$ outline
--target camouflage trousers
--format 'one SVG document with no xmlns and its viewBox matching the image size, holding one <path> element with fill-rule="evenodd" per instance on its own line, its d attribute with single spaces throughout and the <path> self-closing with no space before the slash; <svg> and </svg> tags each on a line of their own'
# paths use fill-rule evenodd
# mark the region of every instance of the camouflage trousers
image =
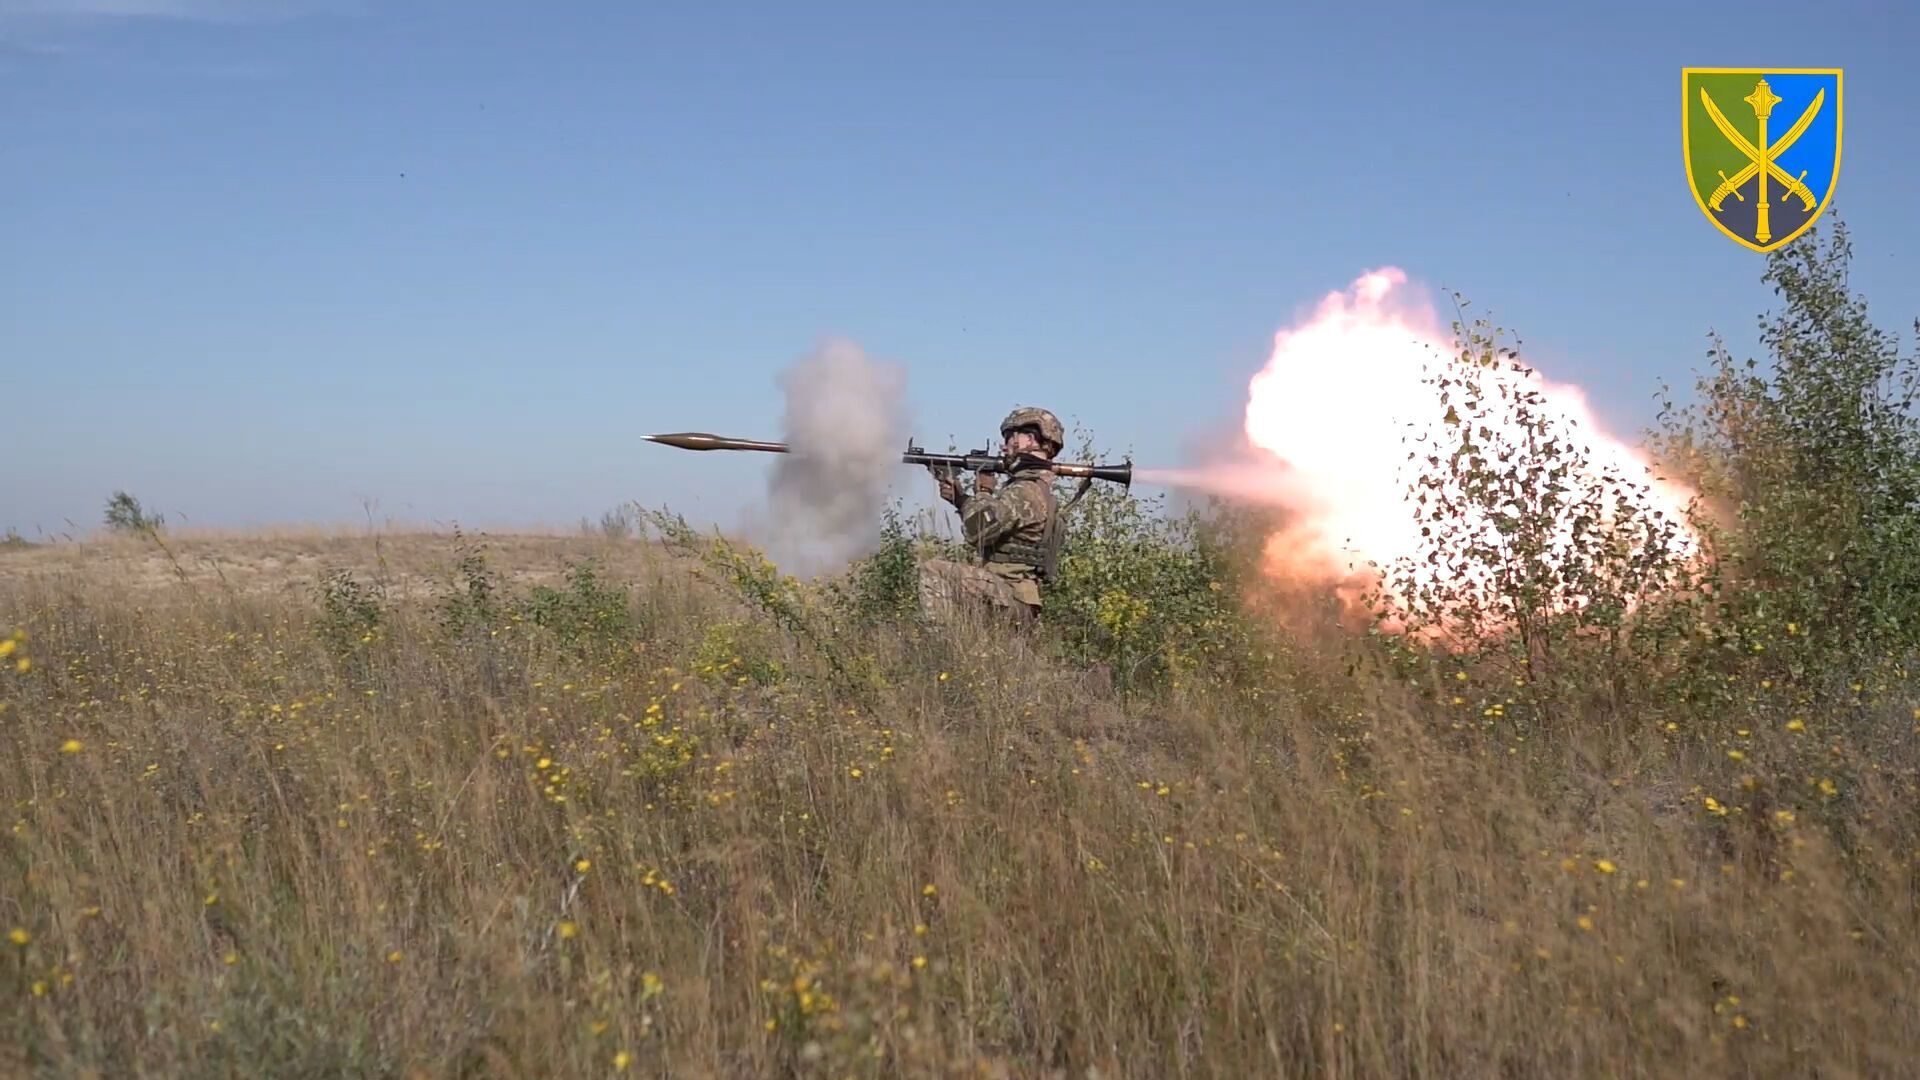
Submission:
<svg viewBox="0 0 1920 1080">
<path fill-rule="evenodd" d="M 958 618 L 988 618 L 1009 619 L 1022 624 L 1033 622 L 1039 614 L 1038 606 L 1023 600 L 1010 580 L 984 567 L 945 560 L 932 560 L 919 567 L 919 594 L 922 613 L 937 621 L 948 622 Z"/>
</svg>

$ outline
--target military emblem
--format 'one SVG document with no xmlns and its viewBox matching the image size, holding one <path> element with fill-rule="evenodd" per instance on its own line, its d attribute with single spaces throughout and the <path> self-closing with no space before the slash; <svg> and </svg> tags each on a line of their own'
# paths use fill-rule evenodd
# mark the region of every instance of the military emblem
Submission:
<svg viewBox="0 0 1920 1080">
<path fill-rule="evenodd" d="M 1689 185 L 1698 205 L 1717 229 L 1745 247 L 1765 253 L 1787 244 L 1810 227 L 1829 203 L 1837 180 L 1842 133 L 1842 73 L 1840 69 L 1761 69 L 1687 68 L 1683 70 L 1683 146 Z"/>
</svg>

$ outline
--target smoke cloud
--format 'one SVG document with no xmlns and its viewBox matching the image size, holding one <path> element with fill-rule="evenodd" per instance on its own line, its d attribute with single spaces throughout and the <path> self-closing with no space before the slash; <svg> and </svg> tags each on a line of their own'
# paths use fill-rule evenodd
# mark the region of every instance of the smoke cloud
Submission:
<svg viewBox="0 0 1920 1080">
<path fill-rule="evenodd" d="M 779 457 L 769 481 L 770 520 L 765 524 L 767 554 L 786 572 L 805 577 L 832 571 L 870 550 L 876 543 L 890 483 L 900 469 L 900 456 L 908 437 L 910 412 L 905 402 L 906 373 L 897 365 L 877 361 L 851 340 L 829 338 L 779 377 L 786 402 L 782 440 L 790 444 L 790 452 Z"/>
</svg>

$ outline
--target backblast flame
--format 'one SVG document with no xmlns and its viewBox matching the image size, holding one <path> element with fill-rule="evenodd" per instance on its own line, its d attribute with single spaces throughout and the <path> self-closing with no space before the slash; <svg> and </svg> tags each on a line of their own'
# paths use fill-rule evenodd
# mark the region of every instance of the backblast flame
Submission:
<svg viewBox="0 0 1920 1080">
<path fill-rule="evenodd" d="M 1243 425 L 1249 452 L 1243 459 L 1178 470 L 1141 471 L 1141 479 L 1284 507 L 1289 521 L 1267 544 L 1268 570 L 1280 578 L 1372 583 L 1379 571 L 1429 553 L 1433 540 L 1425 537 L 1410 488 L 1432 453 L 1444 457 L 1460 442 L 1459 414 L 1467 405 L 1456 388 L 1450 398 L 1433 375 L 1458 354 L 1455 340 L 1422 297 L 1409 292 L 1405 273 L 1391 266 L 1363 274 L 1346 290 L 1330 294 L 1301 323 L 1276 333 L 1270 359 L 1249 385 Z M 1678 527 L 1677 546 L 1685 552 L 1697 544 L 1685 523 L 1690 492 L 1652 475 L 1648 458 L 1604 431 L 1579 390 L 1503 364 L 1475 372 L 1485 388 L 1473 426 L 1493 425 L 1490 442 L 1526 447 L 1526 433 L 1496 403 L 1530 391 L 1554 438 L 1582 446 L 1588 475 L 1567 477 L 1570 486 L 1603 484 L 1608 474 L 1646 489 L 1632 498 Z M 1441 561 L 1404 567 L 1415 576 L 1449 573 Z M 1490 528 L 1483 520 L 1467 527 Z"/>
</svg>

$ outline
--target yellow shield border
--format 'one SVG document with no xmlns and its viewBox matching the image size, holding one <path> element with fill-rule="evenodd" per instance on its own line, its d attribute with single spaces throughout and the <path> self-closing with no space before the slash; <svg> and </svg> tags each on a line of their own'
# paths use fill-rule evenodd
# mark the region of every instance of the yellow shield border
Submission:
<svg viewBox="0 0 1920 1080">
<path fill-rule="evenodd" d="M 1837 188 L 1841 165 L 1844 129 L 1844 68 L 1741 67 L 1687 67 L 1682 69 L 1682 112 L 1681 119 L 1683 146 L 1682 162 L 1688 189 L 1702 213 L 1718 232 L 1744 247 L 1763 254 L 1774 251 L 1802 235 L 1824 214 Z M 1695 74 L 1803 74 L 1832 75 L 1835 79 L 1835 142 L 1833 168 L 1820 204 L 1798 229 L 1763 246 L 1731 232 L 1713 215 L 1695 184 L 1691 164 L 1690 132 L 1687 118 L 1689 78 Z"/>
</svg>

